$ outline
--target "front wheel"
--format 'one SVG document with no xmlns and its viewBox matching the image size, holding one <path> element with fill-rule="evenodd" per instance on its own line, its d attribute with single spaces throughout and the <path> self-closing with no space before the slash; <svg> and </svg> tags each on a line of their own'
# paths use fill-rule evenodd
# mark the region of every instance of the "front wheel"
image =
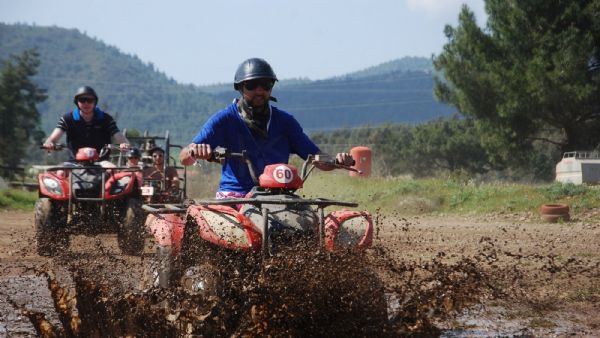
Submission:
<svg viewBox="0 0 600 338">
<path fill-rule="evenodd" d="M 174 259 L 172 247 L 168 246 L 158 246 L 156 250 L 155 256 L 152 257 L 146 265 L 144 271 L 144 288 L 153 287 L 167 288 L 170 286 L 175 267 L 175 259 Z"/>
<path fill-rule="evenodd" d="M 69 235 L 66 229 L 66 213 L 56 205 L 48 198 L 40 198 L 35 205 L 35 224 L 37 248 L 38 255 L 48 257 L 52 257 L 63 251 L 69 247 Z"/>
<path fill-rule="evenodd" d="M 124 254 L 140 256 L 143 252 L 145 243 L 144 238 L 144 215 L 141 206 L 142 204 L 140 200 L 136 198 L 128 198 L 126 202 L 125 216 L 119 227 L 118 236 L 118 243 L 119 247 Z"/>
</svg>

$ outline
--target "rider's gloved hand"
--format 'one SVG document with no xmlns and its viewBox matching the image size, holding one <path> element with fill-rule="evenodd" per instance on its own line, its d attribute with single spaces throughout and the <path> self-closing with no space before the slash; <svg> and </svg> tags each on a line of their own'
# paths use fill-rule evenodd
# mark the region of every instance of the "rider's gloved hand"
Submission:
<svg viewBox="0 0 600 338">
<path fill-rule="evenodd" d="M 346 166 L 351 166 L 355 164 L 353 157 L 348 153 L 337 153 L 336 156 L 336 163 L 339 164 Z"/>
<path fill-rule="evenodd" d="M 189 156 L 194 159 L 198 159 L 207 160 L 211 158 L 213 153 L 210 144 L 195 144 L 193 143 L 188 145 L 187 150 Z"/>
</svg>

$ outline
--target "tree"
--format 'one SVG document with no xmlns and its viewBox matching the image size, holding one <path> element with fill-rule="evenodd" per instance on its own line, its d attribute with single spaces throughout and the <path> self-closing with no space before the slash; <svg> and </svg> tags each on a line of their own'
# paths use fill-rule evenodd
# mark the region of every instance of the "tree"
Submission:
<svg viewBox="0 0 600 338">
<path fill-rule="evenodd" d="M 19 56 L 11 56 L 10 60 L 4 62 L 4 66 L 0 75 L 0 117 L 2 122 L 0 126 L 0 163 L 5 166 L 14 167 L 19 165 L 30 142 L 42 140 L 44 134 L 40 129 L 40 115 L 36 107 L 37 103 L 43 102 L 46 98 L 45 91 L 32 82 L 30 78 L 37 74 L 37 68 L 40 64 L 38 52 L 32 49 L 25 51 Z"/>
<path fill-rule="evenodd" d="M 413 132 L 413 139 L 409 147 L 402 150 L 403 156 L 412 159 L 407 164 L 408 169 L 416 176 L 430 176 L 445 172 L 466 172 L 471 174 L 488 172 L 491 168 L 488 161 L 488 157 L 481 144 L 480 135 L 472 119 L 461 119 L 456 116 L 448 119 L 439 119 L 415 126 Z"/>
<path fill-rule="evenodd" d="M 486 11 L 489 15 L 486 30 L 477 26 L 474 15 L 467 6 L 463 6 L 457 27 L 446 26 L 445 31 L 448 41 L 441 54 L 434 58 L 434 67 L 443 73 L 444 79 L 436 78 L 435 93 L 438 98 L 457 107 L 463 115 L 477 119 L 483 133 L 487 135 L 485 145 L 489 153 L 495 153 L 500 160 L 519 155 L 526 157 L 536 140 L 552 143 L 562 151 L 592 149 L 600 143 L 600 113 L 597 108 L 600 95 L 600 78 L 590 73 L 590 62 L 600 56 L 600 0 L 486 0 Z"/>
</svg>

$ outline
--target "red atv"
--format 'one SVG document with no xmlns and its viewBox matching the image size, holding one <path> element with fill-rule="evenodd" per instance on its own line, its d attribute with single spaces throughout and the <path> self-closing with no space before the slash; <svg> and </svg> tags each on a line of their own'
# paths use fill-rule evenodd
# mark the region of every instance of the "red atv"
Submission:
<svg viewBox="0 0 600 338">
<path fill-rule="evenodd" d="M 239 159 L 247 164 L 256 187 L 243 199 L 232 199 L 193 201 L 187 204 L 148 204 L 143 206 L 144 210 L 155 215 L 154 221 L 149 225 L 159 246 L 152 269 L 152 285 L 166 287 L 172 284 L 178 284 L 194 293 L 213 295 L 219 292 L 220 281 L 226 272 L 233 269 L 221 266 L 222 256 L 233 254 L 267 256 L 274 254 L 283 246 L 289 246 L 296 241 L 308 241 L 316 244 L 317 250 L 333 251 L 339 248 L 365 248 L 371 246 L 373 235 L 373 225 L 371 216 L 368 212 L 343 210 L 324 215 L 324 209 L 329 206 L 356 207 L 356 203 L 338 201 L 326 199 L 305 199 L 294 192 L 301 187 L 317 163 L 325 163 L 338 169 L 355 170 L 319 156 L 311 156 L 305 161 L 300 174 L 292 164 L 276 164 L 267 166 L 261 176 L 257 178 L 254 167 L 245 153 L 233 153 L 219 147 L 214 150 L 214 160 Z M 181 220 L 180 215 L 185 215 L 185 223 Z"/>
<path fill-rule="evenodd" d="M 113 145 L 107 145 L 99 152 L 94 148 L 80 148 L 75 155 L 75 162 L 48 168 L 44 172 L 39 174 L 39 198 L 35 206 L 35 223 L 38 254 L 42 256 L 54 256 L 69 247 L 69 236 L 76 233 L 93 234 L 105 232 L 117 232 L 118 244 L 122 252 L 129 255 L 141 255 L 144 247 L 144 231 L 143 224 L 145 215 L 141 208 L 142 203 L 136 173 L 139 169 L 113 166 L 111 162 L 101 160 L 108 158 L 111 149 L 119 149 Z M 65 145 L 58 145 L 55 150 L 62 150 Z"/>
<path fill-rule="evenodd" d="M 154 146 L 161 145 L 165 152 L 162 173 L 166 173 L 169 168 L 176 169 L 179 173 L 179 179 L 180 183 L 179 187 L 169 187 L 170 183 L 167 176 L 163 174 L 156 178 L 148 177 L 143 177 L 143 172 L 138 172 L 139 184 L 144 203 L 182 203 L 187 197 L 187 172 L 186 167 L 176 165 L 176 161 L 171 155 L 174 149 L 182 149 L 182 145 L 172 144 L 169 135 L 169 131 L 165 131 L 165 136 L 157 136 L 149 135 L 146 130 L 141 136 L 133 135 L 131 136 L 127 135 L 127 130 L 124 130 L 124 134 L 132 144 L 136 144 L 138 149 L 140 149 L 143 153 L 140 164 L 140 168 L 147 168 L 152 166 L 152 157 L 148 153 Z M 119 157 L 119 164 L 123 160 Z"/>
</svg>

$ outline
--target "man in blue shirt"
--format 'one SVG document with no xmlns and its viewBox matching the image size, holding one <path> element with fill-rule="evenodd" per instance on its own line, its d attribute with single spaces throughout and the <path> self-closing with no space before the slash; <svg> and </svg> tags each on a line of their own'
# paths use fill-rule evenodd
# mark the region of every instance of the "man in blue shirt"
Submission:
<svg viewBox="0 0 600 338">
<path fill-rule="evenodd" d="M 290 114 L 276 107 L 270 105 L 268 101 L 277 101 L 271 95 L 274 84 L 278 80 L 270 65 L 264 59 L 252 58 L 243 62 L 237 69 L 234 80 L 234 89 L 240 92 L 241 96 L 234 101 L 231 105 L 211 116 L 190 144 L 180 154 L 180 160 L 183 165 L 191 165 L 198 159 L 211 159 L 213 149 L 219 146 L 234 152 L 246 151 L 258 174 L 262 173 L 265 165 L 288 162 L 290 154 L 296 154 L 305 160 L 309 154 L 320 154 L 320 149 L 308 138 L 295 118 Z M 223 164 L 221 179 L 217 197 L 242 197 L 251 190 L 254 184 L 246 164 L 236 160 L 226 160 Z M 340 164 L 352 165 L 352 157 L 347 153 L 340 153 L 335 156 Z M 326 170 L 331 168 L 323 167 L 321 169 Z"/>
</svg>

